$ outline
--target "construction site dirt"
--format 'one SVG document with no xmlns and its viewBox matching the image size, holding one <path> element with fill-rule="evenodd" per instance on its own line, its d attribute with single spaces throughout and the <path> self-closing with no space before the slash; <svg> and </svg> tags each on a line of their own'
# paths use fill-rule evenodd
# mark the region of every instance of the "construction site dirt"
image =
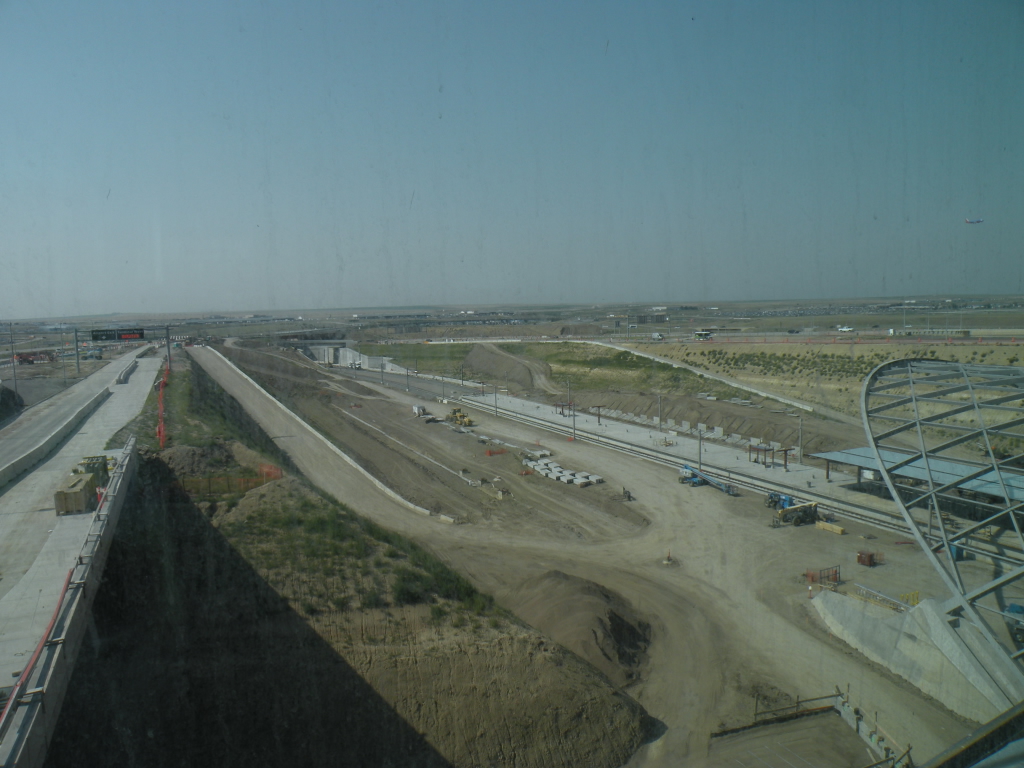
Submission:
<svg viewBox="0 0 1024 768">
<path fill-rule="evenodd" d="M 773 529 L 761 497 L 748 492 L 735 499 L 711 489 L 679 485 L 675 471 L 590 444 L 568 441 L 541 430 L 474 411 L 478 425 L 466 431 L 414 416 L 412 404 L 439 412 L 449 406 L 335 376 L 302 363 L 226 347 L 224 353 L 381 481 L 415 504 L 464 524 L 442 525 L 436 516 L 376 514 L 374 508 L 356 510 L 423 543 L 504 606 L 600 668 L 666 726 L 665 734 L 638 751 L 629 765 L 707 765 L 711 733 L 750 722 L 756 700 L 769 696 L 781 703 L 847 689 L 854 705 L 871 712 L 896 744 L 913 744 L 915 760 L 926 759 L 970 730 L 971 724 L 831 636 L 809 604 L 806 571 L 840 565 L 844 572 L 854 572 L 857 552 L 867 546 L 885 553 L 885 567 L 857 570 L 856 581 L 890 595 L 917 589 L 924 596 L 942 596 L 942 586 L 917 547 L 894 546 L 900 536 L 850 522 L 845 537 L 810 527 Z M 608 482 L 582 489 L 523 472 L 520 451 L 550 449 L 563 466 L 600 474 Z M 501 440 L 507 452 L 486 452 L 497 444 L 480 442 L 480 434 Z M 622 501 L 622 488 L 630 489 L 633 501 Z M 589 642 L 580 627 L 594 627 Z"/>
</svg>

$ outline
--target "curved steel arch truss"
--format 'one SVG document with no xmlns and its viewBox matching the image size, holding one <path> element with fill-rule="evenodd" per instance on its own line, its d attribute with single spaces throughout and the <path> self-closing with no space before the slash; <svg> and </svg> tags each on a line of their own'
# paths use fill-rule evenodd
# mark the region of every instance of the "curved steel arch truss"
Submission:
<svg viewBox="0 0 1024 768">
<path fill-rule="evenodd" d="M 864 427 L 885 482 L 915 538 L 949 588 L 952 598 L 945 606 L 951 618 L 964 618 L 976 627 L 990 644 L 1015 661 L 1015 676 L 1024 681 L 1020 664 L 1024 651 L 1014 637 L 1014 629 L 1023 616 L 1013 612 L 1012 603 L 1024 604 L 1024 368 L 912 359 L 886 363 L 873 370 L 864 383 L 861 406 Z M 985 567 L 968 559 L 973 554 L 984 557 Z"/>
</svg>

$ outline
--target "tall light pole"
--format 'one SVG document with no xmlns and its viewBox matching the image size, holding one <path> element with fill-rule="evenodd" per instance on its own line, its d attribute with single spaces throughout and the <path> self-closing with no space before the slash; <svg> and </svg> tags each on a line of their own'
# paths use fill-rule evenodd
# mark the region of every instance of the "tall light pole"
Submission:
<svg viewBox="0 0 1024 768">
<path fill-rule="evenodd" d="M 498 417 L 498 388 L 496 383 L 494 386 L 494 415 Z"/>
<path fill-rule="evenodd" d="M 802 464 L 803 455 L 802 444 L 802 414 L 790 414 L 792 415 L 796 415 L 798 419 L 798 455 L 797 462 Z"/>
<path fill-rule="evenodd" d="M 13 333 L 13 323 L 9 323 L 10 331 L 11 361 L 12 369 L 14 390 L 16 397 L 18 393 L 17 382 L 17 360 L 15 355 Z"/>
<path fill-rule="evenodd" d="M 67 387 L 66 364 L 66 359 L 64 345 L 64 329 L 63 327 L 64 323 L 61 323 L 61 341 L 60 352 L 63 370 L 64 385 L 65 389 Z"/>
<path fill-rule="evenodd" d="M 698 471 L 702 471 L 702 443 L 703 431 L 698 428 Z"/>
<path fill-rule="evenodd" d="M 662 395 L 658 394 L 658 428 L 660 432 L 662 429 Z"/>
<path fill-rule="evenodd" d="M 798 414 L 798 463 L 802 464 L 803 455 L 802 442 L 802 414 Z"/>
</svg>

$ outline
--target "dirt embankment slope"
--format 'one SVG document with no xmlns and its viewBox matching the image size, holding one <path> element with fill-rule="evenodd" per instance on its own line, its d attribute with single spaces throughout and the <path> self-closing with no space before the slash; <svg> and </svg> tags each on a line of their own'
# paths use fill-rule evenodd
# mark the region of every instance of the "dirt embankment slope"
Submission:
<svg viewBox="0 0 1024 768">
<path fill-rule="evenodd" d="M 550 382 L 551 367 L 545 362 L 524 356 L 517 356 L 503 350 L 494 344 L 475 344 L 466 359 L 466 367 L 476 375 L 493 380 L 499 380 L 506 376 L 509 383 L 526 392 L 540 392 L 559 395 L 562 391 Z"/>
<path fill-rule="evenodd" d="M 554 570 L 532 579 L 520 586 L 512 600 L 518 615 L 550 636 L 558 638 L 560 643 L 592 663 L 618 685 L 623 687 L 640 680 L 646 665 L 651 629 L 626 600 L 610 589 L 594 582 Z"/>
</svg>

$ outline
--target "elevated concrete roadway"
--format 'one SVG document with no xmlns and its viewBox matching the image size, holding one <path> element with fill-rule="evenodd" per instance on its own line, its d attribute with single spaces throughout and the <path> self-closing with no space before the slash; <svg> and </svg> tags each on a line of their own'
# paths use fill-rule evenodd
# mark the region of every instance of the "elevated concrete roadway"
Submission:
<svg viewBox="0 0 1024 768">
<path fill-rule="evenodd" d="M 80 563 L 80 554 L 95 543 L 97 513 L 56 516 L 52 495 L 82 457 L 101 454 L 120 456 L 121 452 L 107 453 L 106 442 L 141 411 L 163 361 L 159 357 L 139 358 L 136 369 L 124 384 L 112 384 L 136 354 L 115 361 L 64 393 L 40 405 L 39 413 L 28 413 L 0 432 L 4 467 L 59 436 L 58 445 L 32 470 L 0 489 L 0 691 L 9 692 L 35 651 L 55 612 L 68 571 Z M 67 425 L 80 417 L 82 409 L 108 389 L 112 392 L 67 435 Z"/>
<path fill-rule="evenodd" d="M 0 467 L 7 466 L 44 444 L 80 412 L 83 406 L 108 389 L 112 393 L 78 428 L 74 434 L 63 438 L 56 452 L 50 454 L 29 474 L 23 475 L 0 490 L 0 648 L 6 631 L 4 621 L 9 615 L 2 600 L 31 568 L 49 540 L 59 541 L 81 516 L 55 517 L 53 495 L 64 479 L 84 456 L 104 454 L 107 441 L 141 410 L 162 362 L 158 357 L 140 358 L 137 369 L 125 385 L 112 383 L 132 358 L 125 356 L 102 369 L 65 392 L 39 405 L 40 413 L 28 413 L 0 432 Z M 0 651 L 0 677 L 4 668 Z"/>
</svg>

